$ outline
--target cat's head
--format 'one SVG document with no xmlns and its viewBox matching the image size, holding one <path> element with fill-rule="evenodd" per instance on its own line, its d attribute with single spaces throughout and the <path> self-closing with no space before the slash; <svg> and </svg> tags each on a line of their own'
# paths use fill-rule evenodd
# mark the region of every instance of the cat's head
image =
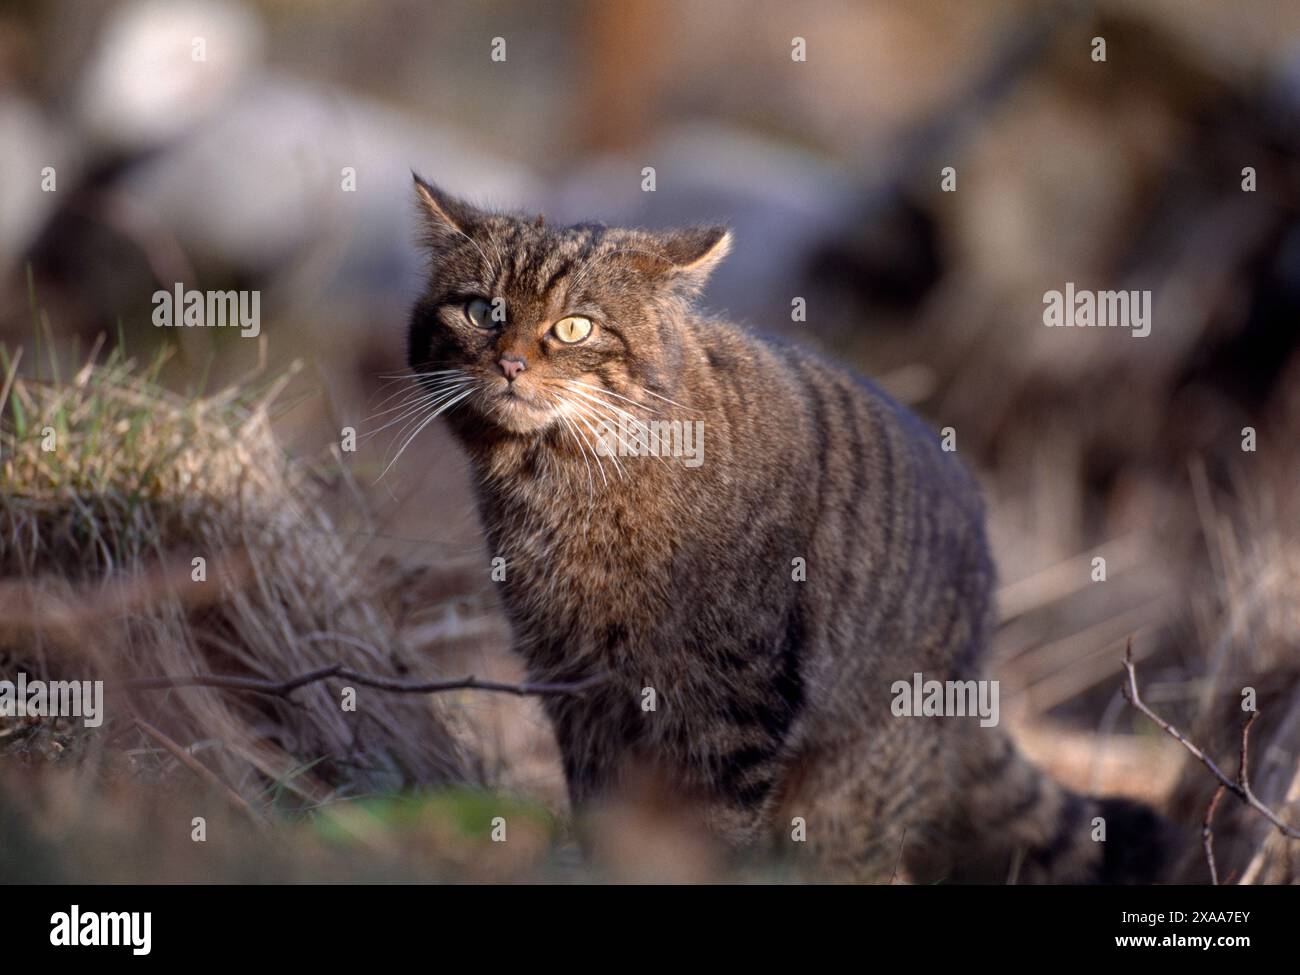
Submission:
<svg viewBox="0 0 1300 975">
<path fill-rule="evenodd" d="M 646 411 L 673 399 L 686 350 L 687 307 L 731 245 L 729 232 L 718 227 L 656 232 L 587 225 L 553 229 L 541 220 L 484 212 L 454 198 L 416 177 L 416 188 L 431 266 L 426 291 L 412 313 L 408 350 L 409 364 L 436 403 L 470 411 L 501 429 L 516 434 L 536 434 L 560 424 L 591 428 L 599 418 L 616 422 L 619 409 L 646 420 Z"/>
</svg>

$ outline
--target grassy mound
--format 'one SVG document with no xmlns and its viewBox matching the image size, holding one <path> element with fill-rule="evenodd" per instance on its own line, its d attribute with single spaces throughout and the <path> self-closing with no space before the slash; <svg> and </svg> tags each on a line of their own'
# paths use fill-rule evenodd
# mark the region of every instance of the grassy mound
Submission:
<svg viewBox="0 0 1300 975">
<path fill-rule="evenodd" d="M 145 369 L 115 353 L 102 365 L 88 364 L 66 382 L 19 379 L 17 362 L 5 357 L 0 417 L 0 678 L 104 680 L 106 721 L 95 733 L 74 721 L 0 718 L 0 749 L 33 757 L 85 756 L 96 738 L 134 756 L 135 772 L 174 771 L 186 764 L 159 752 L 160 735 L 198 759 L 232 797 L 256 808 L 274 798 L 306 805 L 367 792 L 478 782 L 476 763 L 436 709 L 436 698 L 356 689 L 356 710 L 344 709 L 345 684 L 333 678 L 301 687 L 288 697 L 205 688 L 127 690 L 132 678 L 216 673 L 279 680 L 336 663 L 365 673 L 398 678 L 419 676 L 422 664 L 383 609 L 387 568 L 336 533 L 318 501 L 318 482 L 307 467 L 286 457 L 272 436 L 269 411 L 287 376 L 261 389 L 237 388 L 202 396 L 178 397 L 157 383 L 161 359 Z"/>
</svg>

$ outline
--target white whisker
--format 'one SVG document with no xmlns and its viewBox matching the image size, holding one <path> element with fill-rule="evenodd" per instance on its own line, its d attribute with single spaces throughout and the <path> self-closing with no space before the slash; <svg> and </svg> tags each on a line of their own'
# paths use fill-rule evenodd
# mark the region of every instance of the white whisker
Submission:
<svg viewBox="0 0 1300 975">
<path fill-rule="evenodd" d="M 406 439 L 396 455 L 380 475 L 379 479 L 383 478 L 397 461 L 407 448 L 425 427 L 439 416 L 474 392 L 479 387 L 475 384 L 446 400 L 435 409 L 431 410 L 429 414 Z"/>
<path fill-rule="evenodd" d="M 603 401 L 596 397 L 578 390 L 571 390 L 577 395 L 581 396 L 588 401 L 599 405 L 609 410 L 614 410 L 613 414 L 605 416 L 606 422 L 612 422 L 619 417 L 623 418 L 631 426 L 638 441 L 638 446 L 644 446 L 649 453 L 651 431 L 649 425 L 645 422 L 613 404 Z M 632 450 L 627 442 L 620 434 L 619 439 L 620 444 L 634 455 L 640 455 L 640 450 Z M 651 453 L 662 462 L 666 464 L 665 458 L 658 452 Z M 619 424 L 613 423 L 616 428 Z"/>
<path fill-rule="evenodd" d="M 594 498 L 594 481 L 590 463 L 587 458 L 585 442 L 571 420 L 561 412 L 556 411 L 558 417 L 578 446 L 579 454 L 585 465 L 589 482 L 589 496 Z"/>
<path fill-rule="evenodd" d="M 653 413 L 658 413 L 652 408 L 606 388 L 589 384 L 576 380 L 566 380 L 565 383 L 582 387 L 597 393 L 609 395 L 635 406 Z"/>
<path fill-rule="evenodd" d="M 690 410 L 694 408 L 692 408 L 678 402 L 655 392 L 646 387 L 642 387 L 644 392 L 681 409 Z"/>
<path fill-rule="evenodd" d="M 569 401 L 569 405 L 575 412 L 575 418 L 590 430 L 598 442 L 602 437 L 591 421 L 592 419 L 604 426 L 610 425 L 609 419 L 596 412 L 593 408 Z M 617 452 L 612 451 L 608 454 L 621 478 L 626 474 L 617 458 Z M 626 449 L 627 445 L 615 431 L 616 438 Z M 599 457 L 598 450 L 595 456 Z"/>
<path fill-rule="evenodd" d="M 401 391 L 408 397 L 397 405 L 382 409 L 378 409 L 367 418 L 368 420 L 401 409 L 405 406 L 441 389 L 447 389 L 457 381 L 449 377 L 444 379 Z M 390 396 L 385 402 L 394 398 Z"/>
<path fill-rule="evenodd" d="M 373 430 L 366 430 L 363 437 L 370 437 L 423 411 L 429 403 L 435 401 L 448 394 L 459 390 L 470 384 L 469 379 L 462 382 L 456 382 L 447 384 L 432 390 L 412 400 L 405 401 L 397 406 L 369 417 L 366 422 L 376 419 L 386 413 L 402 410 L 401 414 Z"/>
<path fill-rule="evenodd" d="M 420 423 L 428 412 L 436 410 L 460 390 L 457 389 L 441 394 L 439 398 L 433 401 L 423 404 L 386 425 L 390 426 L 399 422 L 403 423 L 401 427 L 393 438 L 394 442 L 402 440 L 405 436 L 415 425 Z"/>
</svg>

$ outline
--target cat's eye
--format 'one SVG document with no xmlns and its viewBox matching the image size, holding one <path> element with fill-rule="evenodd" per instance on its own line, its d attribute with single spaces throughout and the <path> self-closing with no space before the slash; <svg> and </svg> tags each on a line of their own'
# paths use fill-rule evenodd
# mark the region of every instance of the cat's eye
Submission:
<svg viewBox="0 0 1300 975">
<path fill-rule="evenodd" d="M 570 316 L 557 321 L 553 328 L 554 335 L 564 343 L 571 344 L 583 341 L 590 335 L 593 329 L 593 324 L 591 320 L 583 316 Z"/>
<path fill-rule="evenodd" d="M 496 324 L 492 316 L 492 306 L 486 299 L 479 297 L 470 300 L 465 304 L 464 312 L 467 319 L 476 327 L 486 329 L 494 328 Z"/>
</svg>

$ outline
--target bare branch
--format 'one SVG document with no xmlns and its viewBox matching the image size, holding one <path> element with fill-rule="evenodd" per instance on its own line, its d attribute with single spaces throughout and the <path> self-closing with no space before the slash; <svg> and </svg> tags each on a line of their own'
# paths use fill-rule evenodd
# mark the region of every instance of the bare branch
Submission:
<svg viewBox="0 0 1300 975">
<path fill-rule="evenodd" d="M 519 684 L 480 679 L 474 676 L 444 680 L 412 681 L 362 673 L 339 664 L 333 664 L 282 680 L 273 680 L 237 675 L 205 675 L 142 677 L 128 679 L 123 683 L 130 690 L 149 690 L 202 687 L 247 691 L 282 697 L 287 697 L 303 686 L 333 678 L 389 692 L 425 694 L 468 689 L 528 696 L 580 695 L 606 679 L 605 675 L 595 675 L 576 682 L 535 683 L 527 682 Z"/>
<path fill-rule="evenodd" d="M 201 779 L 224 795 L 232 805 L 244 813 L 257 825 L 264 826 L 265 822 L 248 802 L 204 764 L 200 762 L 188 751 L 159 729 L 138 717 L 133 717 L 134 725 L 170 753 L 182 764 L 193 772 Z"/>
<path fill-rule="evenodd" d="M 1127 644 L 1124 665 L 1129 679 L 1123 691 L 1128 701 L 1176 740 L 1210 771 L 1226 790 L 1231 792 L 1268 820 L 1283 834 L 1294 839 L 1300 839 L 1300 830 L 1287 824 L 1275 812 L 1256 797 L 1250 787 L 1248 769 L 1248 738 L 1250 729 L 1258 715 L 1257 711 L 1243 725 L 1240 755 L 1240 766 L 1236 780 L 1231 779 L 1223 773 L 1211 758 L 1189 740 L 1178 729 L 1151 710 L 1141 699 L 1137 684 L 1135 668 L 1132 657 L 1132 637 Z"/>
</svg>

